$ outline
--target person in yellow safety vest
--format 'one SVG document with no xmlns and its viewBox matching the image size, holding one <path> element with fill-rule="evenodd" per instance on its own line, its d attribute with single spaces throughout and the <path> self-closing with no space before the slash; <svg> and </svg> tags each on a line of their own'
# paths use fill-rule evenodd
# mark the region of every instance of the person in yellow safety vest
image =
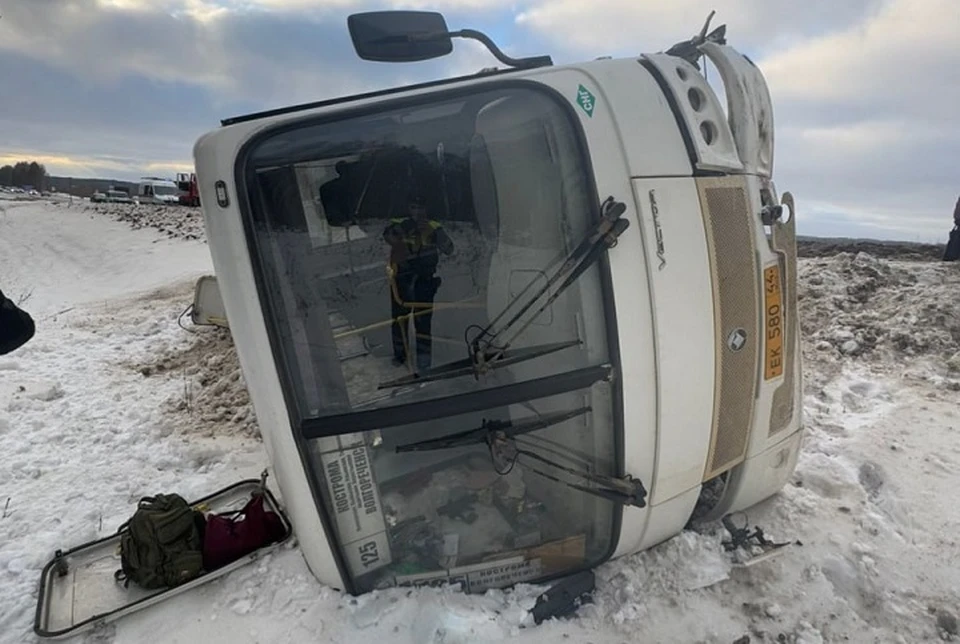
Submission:
<svg viewBox="0 0 960 644">
<path fill-rule="evenodd" d="M 435 275 L 439 262 L 441 252 L 446 255 L 454 253 L 454 243 L 438 221 L 428 218 L 425 196 L 416 193 L 408 200 L 408 217 L 391 219 L 383 233 L 384 240 L 390 247 L 389 267 L 396 289 L 390 288 L 392 327 L 392 341 L 395 365 L 406 364 L 407 348 L 413 349 L 413 337 L 407 343 L 409 315 L 413 314 L 416 337 L 416 365 L 418 371 L 429 369 L 432 361 L 432 347 L 431 330 L 434 299 L 442 279 Z"/>
</svg>

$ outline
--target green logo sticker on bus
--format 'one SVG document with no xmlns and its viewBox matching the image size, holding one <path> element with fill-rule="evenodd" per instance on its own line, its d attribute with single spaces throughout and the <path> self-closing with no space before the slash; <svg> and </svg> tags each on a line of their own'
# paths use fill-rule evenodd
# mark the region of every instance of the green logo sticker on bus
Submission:
<svg viewBox="0 0 960 644">
<path fill-rule="evenodd" d="M 588 117 L 592 117 L 595 104 L 595 96 L 585 87 L 581 84 L 578 89 L 577 103 L 581 107 Z"/>
</svg>

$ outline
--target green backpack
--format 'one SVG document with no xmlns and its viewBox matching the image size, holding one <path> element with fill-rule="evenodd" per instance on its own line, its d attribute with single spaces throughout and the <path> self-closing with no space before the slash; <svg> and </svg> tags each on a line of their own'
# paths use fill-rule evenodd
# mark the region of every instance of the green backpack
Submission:
<svg viewBox="0 0 960 644">
<path fill-rule="evenodd" d="M 202 513 L 191 508 L 183 498 L 175 494 L 168 495 L 160 494 L 155 496 L 142 498 L 134 515 L 117 530 L 121 533 L 121 570 L 116 571 L 115 579 L 124 581 L 125 588 L 132 581 L 146 589 L 173 587 L 191 580 L 203 573 L 201 529 L 205 521 Z"/>
</svg>

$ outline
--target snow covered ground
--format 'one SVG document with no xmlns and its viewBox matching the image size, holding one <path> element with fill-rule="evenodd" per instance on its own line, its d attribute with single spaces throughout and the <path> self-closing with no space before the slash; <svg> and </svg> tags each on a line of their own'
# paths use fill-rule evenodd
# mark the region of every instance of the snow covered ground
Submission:
<svg viewBox="0 0 960 644">
<path fill-rule="evenodd" d="M 796 475 L 779 496 L 751 510 L 748 519 L 775 540 L 800 540 L 782 556 L 746 569 L 733 569 L 719 542 L 725 535 L 715 526 L 685 533 L 651 551 L 601 566 L 594 603 L 583 608 L 576 619 L 533 626 L 523 617 L 541 589 L 527 586 L 470 597 L 449 589 L 398 589 L 352 598 L 318 584 L 309 573 L 294 543 L 253 565 L 77 640 L 93 642 L 496 642 L 794 642 L 917 642 L 956 638 L 960 598 L 960 508 L 952 495 L 960 479 L 960 266 L 923 260 L 919 253 L 854 254 L 808 242 L 801 261 L 801 306 L 804 334 L 806 439 Z M 143 494 L 172 490 L 193 498 L 243 478 L 256 477 L 266 464 L 228 333 L 214 329 L 183 331 L 176 319 L 190 301 L 195 278 L 212 270 L 197 210 L 0 200 L 0 287 L 38 319 L 37 338 L 0 362 L 0 643 L 34 641 L 31 630 L 40 570 L 54 551 L 112 533 Z"/>
</svg>

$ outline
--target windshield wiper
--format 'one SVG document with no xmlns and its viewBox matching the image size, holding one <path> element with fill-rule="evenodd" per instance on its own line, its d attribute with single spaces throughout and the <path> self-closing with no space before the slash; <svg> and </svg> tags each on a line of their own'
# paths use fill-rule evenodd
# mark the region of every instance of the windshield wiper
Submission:
<svg viewBox="0 0 960 644">
<path fill-rule="evenodd" d="M 401 445 L 395 448 L 396 453 L 439 450 L 486 443 L 490 454 L 494 470 L 501 475 L 508 474 L 521 455 L 527 459 L 552 467 L 581 481 L 577 482 L 565 480 L 524 462 L 524 470 L 585 493 L 600 497 L 615 503 L 645 507 L 647 492 L 642 482 L 628 475 L 622 478 L 613 477 L 563 465 L 531 450 L 517 447 L 516 437 L 569 420 L 593 410 L 589 405 L 575 409 L 530 417 L 517 421 L 484 420 L 479 427 L 437 438 Z"/>
<path fill-rule="evenodd" d="M 485 372 L 495 363 L 503 359 L 512 344 L 542 312 L 546 310 L 555 300 L 608 250 L 616 245 L 619 237 L 629 226 L 629 221 L 621 218 L 626 210 L 626 205 L 610 196 L 601 204 L 601 220 L 595 227 L 567 257 L 541 288 L 497 331 L 493 331 L 495 325 L 515 305 L 522 299 L 532 282 L 510 301 L 504 309 L 484 328 L 477 335 L 470 344 L 470 348 L 476 374 Z M 519 326 L 507 340 L 503 340 L 507 334 L 541 299 L 549 294 L 547 298 L 523 324 Z"/>
<path fill-rule="evenodd" d="M 444 364 L 433 368 L 379 384 L 378 389 L 391 388 L 411 384 L 454 378 L 466 375 L 477 375 L 476 358 L 472 356 L 465 359 Z M 574 346 L 581 344 L 581 340 L 571 340 L 563 342 L 543 344 L 506 351 L 500 358 L 497 366 L 506 366 L 540 357 Z"/>
<path fill-rule="evenodd" d="M 524 464 L 524 471 L 528 471 L 555 482 L 562 484 L 579 491 L 597 496 L 622 505 L 631 505 L 641 508 L 646 506 L 645 500 L 647 492 L 641 481 L 629 475 L 619 478 L 576 469 L 564 466 L 529 450 L 514 448 L 515 453 L 514 460 L 521 455 L 538 461 L 581 479 L 585 484 L 571 482 L 545 472 L 528 464 Z"/>
<path fill-rule="evenodd" d="M 508 473 L 521 456 L 554 468 L 581 481 L 572 482 L 546 472 L 528 462 L 523 463 L 524 470 L 579 491 L 603 498 L 619 504 L 645 507 L 647 492 L 641 481 L 628 475 L 621 478 L 595 473 L 587 470 L 565 466 L 531 450 L 519 448 L 514 437 L 495 436 L 488 442 L 495 471 L 502 475 Z"/>
<path fill-rule="evenodd" d="M 588 405 L 576 409 L 548 414 L 527 417 L 519 421 L 483 420 L 479 427 L 434 439 L 428 439 L 398 446 L 394 449 L 397 453 L 417 451 L 430 451 L 457 447 L 474 444 L 489 443 L 496 438 L 510 438 L 551 426 L 582 415 L 592 410 Z"/>
<path fill-rule="evenodd" d="M 468 343 L 468 357 L 377 385 L 381 389 L 471 375 L 476 378 L 498 366 L 504 366 L 540 357 L 582 343 L 577 340 L 512 349 L 511 345 L 529 325 L 610 248 L 616 245 L 618 237 L 629 227 L 629 221 L 621 218 L 626 209 L 626 205 L 610 196 L 601 204 L 601 220 L 596 226 L 564 260 L 562 255 L 549 264 L 550 269 L 563 259 L 562 263 L 545 283 L 510 319 L 499 331 L 493 331 L 495 325 L 523 298 L 535 282 L 530 282 L 521 292 L 511 299 L 503 310 Z M 547 300 L 501 345 L 499 340 L 542 298 L 549 294 Z"/>
</svg>

